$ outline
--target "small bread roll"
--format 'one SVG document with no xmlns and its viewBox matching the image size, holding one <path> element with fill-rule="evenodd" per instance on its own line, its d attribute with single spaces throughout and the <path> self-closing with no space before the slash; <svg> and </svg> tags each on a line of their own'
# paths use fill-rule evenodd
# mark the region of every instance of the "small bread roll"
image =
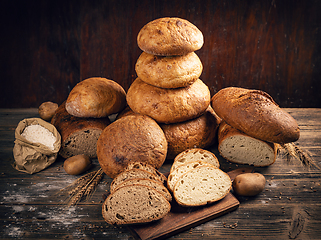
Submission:
<svg viewBox="0 0 321 240">
<path fill-rule="evenodd" d="M 184 87 L 191 84 L 199 78 L 202 72 L 203 68 L 202 63 L 197 55 L 193 52 L 185 55 L 179 56 L 170 56 L 166 57 L 162 56 L 157 56 L 153 55 L 143 52 L 138 59 L 135 66 L 135 69 L 138 77 L 145 82 L 154 86 L 165 88 L 175 88 Z"/>
<path fill-rule="evenodd" d="M 68 97 L 66 103 L 66 109 L 68 113 L 74 116 L 78 117 L 82 117 L 89 118 L 87 117 L 97 118 L 106 117 L 112 114 L 117 113 L 124 109 L 126 105 L 126 93 L 124 89 L 117 83 L 111 80 L 104 78 L 96 77 L 92 77 L 84 80 L 80 82 L 73 88 Z"/>
<path fill-rule="evenodd" d="M 140 79 L 138 77 L 131 85 L 127 93 L 127 102 L 129 106 L 134 112 L 149 116 L 156 120 L 159 123 L 174 123 L 186 121 L 197 117 L 203 114 L 210 104 L 210 92 L 207 86 L 199 78 L 192 84 L 186 87 L 182 88 L 168 89 L 156 87 L 146 83 Z"/>
<path fill-rule="evenodd" d="M 183 55 L 200 49 L 203 45 L 204 41 L 202 32 L 194 25 L 188 21 L 184 19 L 178 18 L 172 18 L 167 17 L 154 20 L 148 23 L 142 28 L 138 34 L 137 39 L 137 44 L 141 50 L 150 54 L 163 56 L 178 55 Z"/>
</svg>

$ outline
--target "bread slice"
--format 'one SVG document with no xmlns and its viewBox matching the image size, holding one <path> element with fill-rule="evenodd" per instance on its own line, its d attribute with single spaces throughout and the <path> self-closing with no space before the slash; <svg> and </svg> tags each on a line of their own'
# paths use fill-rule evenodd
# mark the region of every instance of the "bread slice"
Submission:
<svg viewBox="0 0 321 240">
<path fill-rule="evenodd" d="M 228 174 L 221 170 L 213 166 L 199 166 L 189 171 L 180 177 L 174 187 L 173 193 L 174 197 L 178 204 L 185 206 L 200 206 L 215 202 L 224 198 L 230 191 L 232 186 L 232 182 Z"/>
<path fill-rule="evenodd" d="M 160 172 L 155 168 L 149 164 L 144 162 L 131 162 L 133 163 L 129 163 L 125 170 L 136 169 L 140 169 L 145 170 L 149 172 L 154 174 L 158 179 L 164 183 L 165 183 L 167 179 L 165 175 Z"/>
<path fill-rule="evenodd" d="M 118 185 L 114 191 L 116 191 L 121 187 L 129 185 L 136 185 L 136 184 L 148 186 L 154 188 L 158 191 L 163 194 L 166 199 L 170 202 L 172 201 L 172 196 L 166 187 L 158 181 L 150 180 L 152 179 L 142 178 L 136 178 L 134 179 L 129 179 L 124 181 Z"/>
<path fill-rule="evenodd" d="M 214 153 L 211 152 L 203 149 L 197 148 L 191 148 L 193 149 L 188 149 L 182 152 L 176 156 L 172 165 L 170 172 L 174 171 L 177 167 L 188 162 L 200 160 L 207 162 L 213 165 L 218 168 L 220 167 L 219 161 L 218 160 Z"/>
<path fill-rule="evenodd" d="M 142 178 L 146 178 L 151 180 L 158 181 L 162 184 L 164 183 L 157 178 L 156 175 L 145 170 L 139 169 L 130 169 L 132 170 L 128 170 L 124 171 L 115 177 L 112 182 L 110 186 L 110 192 L 113 192 L 117 187 L 119 185 L 124 181 L 130 179 Z"/>
<path fill-rule="evenodd" d="M 153 188 L 148 186 L 135 184 L 136 185 L 130 185 L 124 186 L 118 189 L 114 192 L 109 195 L 103 204 L 102 209 L 102 215 L 106 222 L 110 224 L 121 225 L 139 223 L 145 223 L 154 221 L 162 218 L 170 211 L 171 207 L 170 203 L 166 199 L 162 194 Z"/>
<path fill-rule="evenodd" d="M 181 176 L 192 169 L 193 169 L 200 166 L 204 166 L 208 165 L 209 166 L 214 166 L 206 162 L 199 160 L 198 161 L 194 161 L 188 162 L 179 166 L 173 171 L 169 174 L 167 184 L 168 189 L 172 192 L 176 183 L 180 177 Z"/>
<path fill-rule="evenodd" d="M 227 124 L 226 122 L 222 122 L 219 128 L 218 135 L 219 143 L 218 148 L 220 155 L 229 161 L 235 163 L 242 164 L 246 164 L 261 167 L 268 166 L 274 163 L 276 159 L 277 153 L 277 149 L 275 144 L 267 142 L 251 137 Z"/>
</svg>

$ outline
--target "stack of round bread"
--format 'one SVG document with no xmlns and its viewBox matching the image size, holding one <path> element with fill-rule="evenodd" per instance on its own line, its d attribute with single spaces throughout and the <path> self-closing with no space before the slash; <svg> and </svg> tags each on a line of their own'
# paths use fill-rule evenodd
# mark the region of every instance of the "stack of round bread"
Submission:
<svg viewBox="0 0 321 240">
<path fill-rule="evenodd" d="M 133 112 L 149 116 L 159 123 L 164 131 L 168 144 L 168 152 L 167 157 L 172 159 L 179 153 L 189 148 L 194 147 L 205 148 L 212 144 L 215 138 L 220 119 L 210 107 L 210 92 L 208 88 L 199 78 L 203 70 L 203 66 L 195 51 L 200 49 L 203 44 L 203 37 L 202 33 L 198 28 L 188 21 L 183 19 L 166 17 L 154 20 L 145 25 L 140 31 L 137 37 L 137 42 L 139 47 L 143 51 L 136 63 L 135 68 L 138 77 L 131 85 L 128 90 L 126 98 L 129 106 Z"/>
<path fill-rule="evenodd" d="M 107 223 L 120 225 L 138 223 L 145 223 L 157 220 L 162 218 L 170 211 L 171 207 L 170 202 L 172 201 L 172 197 L 170 193 L 164 185 L 166 181 L 166 177 L 149 164 L 138 162 L 132 162 L 126 167 L 124 171 L 115 177 L 110 187 L 110 194 L 102 205 L 102 214 Z"/>
<path fill-rule="evenodd" d="M 230 177 L 223 171 L 219 167 L 219 163 L 215 155 L 211 152 L 201 149 L 193 148 L 185 151 L 176 156 L 167 180 L 167 187 L 172 193 L 177 203 L 183 206 L 200 206 L 215 202 L 225 197 L 230 191 L 232 184 Z"/>
</svg>

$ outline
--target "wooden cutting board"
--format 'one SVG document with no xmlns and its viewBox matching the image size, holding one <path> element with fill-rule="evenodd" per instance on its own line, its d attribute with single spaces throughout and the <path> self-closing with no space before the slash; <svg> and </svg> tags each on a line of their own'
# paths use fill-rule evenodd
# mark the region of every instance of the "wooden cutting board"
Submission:
<svg viewBox="0 0 321 240">
<path fill-rule="evenodd" d="M 174 200 L 172 203 L 172 207 L 171 212 L 162 219 L 158 221 L 144 225 L 137 225 L 129 227 L 129 228 L 137 239 L 145 240 L 164 239 L 191 228 L 213 219 L 232 211 L 236 209 L 240 204 L 236 197 L 230 192 L 225 198 L 213 204 L 201 207 L 192 207 L 186 208 L 179 206 Z M 252 172 L 253 168 L 242 168 L 228 172 L 229 175 L 232 180 L 238 175 L 242 173 L 248 172 Z"/>
</svg>

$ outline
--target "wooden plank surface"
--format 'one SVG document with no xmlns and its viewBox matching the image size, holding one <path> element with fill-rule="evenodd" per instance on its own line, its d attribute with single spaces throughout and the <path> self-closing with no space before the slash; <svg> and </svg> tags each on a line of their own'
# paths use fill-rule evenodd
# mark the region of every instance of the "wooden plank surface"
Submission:
<svg viewBox="0 0 321 240">
<path fill-rule="evenodd" d="M 37 109 L 0 109 L 0 159 L 2 163 L 0 173 L 0 238 L 7 239 L 134 239 L 133 233 L 127 228 L 108 225 L 101 216 L 101 207 L 104 195 L 108 193 L 111 179 L 105 176 L 92 197 L 89 201 L 83 201 L 75 207 L 66 207 L 64 200 L 56 194 L 60 189 L 66 186 L 79 177 L 65 174 L 62 165 L 64 159 L 58 158 L 54 164 L 45 170 L 34 175 L 30 175 L 16 171 L 12 166 L 13 161 L 12 150 L 14 138 L 14 130 L 20 120 L 31 117 L 37 117 Z M 296 158 L 289 161 L 280 155 L 271 167 L 255 168 L 254 171 L 263 173 L 267 180 L 265 190 L 256 197 L 244 197 L 236 196 L 240 204 L 236 210 L 185 230 L 170 237 L 170 239 L 320 239 L 321 233 L 321 174 L 319 169 L 313 167 L 309 168 L 305 167 Z M 297 120 L 301 130 L 301 137 L 295 144 L 310 153 L 317 165 L 321 168 L 321 109 L 285 109 Z M 218 155 L 217 149 L 215 145 L 211 149 L 218 157 L 223 170 L 227 172 L 244 166 L 228 163 Z M 168 172 L 172 163 L 167 160 L 160 170 L 164 173 Z M 98 161 L 94 160 L 95 166 L 93 170 L 98 168 Z"/>
</svg>

